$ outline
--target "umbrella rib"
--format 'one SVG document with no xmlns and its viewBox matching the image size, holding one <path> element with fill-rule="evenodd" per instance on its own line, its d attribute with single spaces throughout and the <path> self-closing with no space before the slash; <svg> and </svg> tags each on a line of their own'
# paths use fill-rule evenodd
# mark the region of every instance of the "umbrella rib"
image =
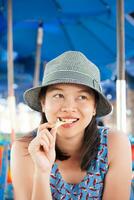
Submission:
<svg viewBox="0 0 134 200">
<path fill-rule="evenodd" d="M 68 33 L 66 29 L 65 28 L 64 24 L 62 22 L 59 18 L 60 17 L 57 17 L 57 21 L 58 21 L 60 26 L 63 31 L 66 38 L 71 49 L 71 50 L 75 50 L 74 46 Z M 62 10 L 61 6 L 60 5 L 57 0 L 52 0 L 52 1 L 54 4 L 56 8 L 56 10 L 61 12 Z"/>
<path fill-rule="evenodd" d="M 77 23 L 81 24 L 82 27 L 96 38 L 97 41 L 98 39 L 99 43 L 103 44 L 104 47 L 112 53 L 112 55 L 116 56 L 117 55 L 113 52 L 115 51 L 113 51 L 103 42 L 97 37 L 95 33 L 90 30 L 85 24 L 82 24 L 84 23 L 80 21 Z"/>
<path fill-rule="evenodd" d="M 62 9 L 60 5 L 57 0 L 52 0 L 53 4 L 54 2 L 54 6 L 55 6 L 57 11 L 62 11 Z"/>
<path fill-rule="evenodd" d="M 96 18 L 96 22 L 97 20 L 100 24 L 101 21 L 102 24 L 115 31 L 116 29 L 117 28 L 113 28 L 110 24 L 107 24 L 103 22 L 99 19 Z M 134 39 L 134 37 L 130 36 L 129 34 L 125 32 L 125 35 L 130 39 L 133 41 Z"/>
<path fill-rule="evenodd" d="M 109 4 L 106 2 L 104 1 L 106 0 L 98 0 L 102 3 L 100 4 L 103 4 L 104 8 L 106 8 L 104 12 L 104 10 L 98 12 L 98 10 L 96 13 L 94 12 L 94 16 L 95 15 L 99 15 L 105 12 L 111 12 L 111 8 Z M 58 12 L 62 12 L 62 8 L 59 2 L 57 1 L 59 0 L 51 0 L 56 8 L 56 9 Z M 84 16 L 89 16 L 93 15 L 93 14 L 87 13 L 89 14 L 87 14 Z M 79 15 L 80 14 L 76 15 L 78 14 L 74 15 L 78 17 Z M 67 13 L 66 16 L 70 16 L 70 14 L 68 15 Z M 83 12 L 82 15 L 84 15 L 84 14 Z M 65 16 L 65 13 L 64 14 Z"/>
<path fill-rule="evenodd" d="M 105 6 L 108 11 L 111 11 L 110 5 L 104 0 L 100 0 L 101 3 Z"/>
<path fill-rule="evenodd" d="M 104 24 L 104 20 L 103 22 L 99 19 L 96 18 L 96 22 L 97 21 L 102 24 L 106 26 L 108 27 L 106 28 L 109 28 L 115 31 L 116 31 L 116 28 L 115 28 L 109 24 L 105 23 Z M 127 33 L 125 31 L 125 36 L 126 36 L 131 40 L 132 40 L 133 42 L 134 38 L 131 34 L 131 36 Z"/>
<path fill-rule="evenodd" d="M 59 24 L 64 33 L 67 40 L 71 49 L 71 50 L 75 50 L 74 46 L 67 31 L 65 28 L 64 24 L 62 23 L 60 19 L 58 19 Z"/>
</svg>

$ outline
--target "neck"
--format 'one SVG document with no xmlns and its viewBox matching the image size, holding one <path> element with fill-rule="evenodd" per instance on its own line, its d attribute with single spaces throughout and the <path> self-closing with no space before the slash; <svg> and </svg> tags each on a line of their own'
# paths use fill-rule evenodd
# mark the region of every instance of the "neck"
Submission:
<svg viewBox="0 0 134 200">
<path fill-rule="evenodd" d="M 72 157 L 70 158 L 77 159 L 80 157 L 80 153 L 82 145 L 83 138 L 76 137 L 72 138 L 63 138 L 59 136 L 58 138 L 57 136 L 57 140 L 56 142 L 61 151 L 62 151 L 66 153 Z"/>
</svg>

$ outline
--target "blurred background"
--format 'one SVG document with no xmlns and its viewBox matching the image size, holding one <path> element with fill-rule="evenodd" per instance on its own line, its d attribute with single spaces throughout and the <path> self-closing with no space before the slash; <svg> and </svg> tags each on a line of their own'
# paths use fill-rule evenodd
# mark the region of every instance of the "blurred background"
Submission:
<svg viewBox="0 0 134 200">
<path fill-rule="evenodd" d="M 67 50 L 75 50 L 83 52 L 87 57 L 99 67 L 102 79 L 101 83 L 104 93 L 113 105 L 113 112 L 108 116 L 102 119 L 98 119 L 98 121 L 103 121 L 104 125 L 114 128 L 118 127 L 116 122 L 117 114 L 116 108 L 117 104 L 117 92 L 116 85 L 118 70 L 118 34 L 117 15 L 120 11 L 117 5 L 117 0 L 96 0 L 92 1 L 86 0 L 34 0 L 30 1 L 4 0 L 0 0 L 0 143 L 1 174 L 0 183 L 2 186 L 0 190 L 0 199 L 13 199 L 12 187 L 11 182 L 9 160 L 10 162 L 10 146 L 15 138 L 25 134 L 37 127 L 40 121 L 40 117 L 39 113 L 33 111 L 25 105 L 23 98 L 23 94 L 25 90 L 31 87 L 36 86 L 41 82 L 45 66 L 47 62 Z M 124 0 L 124 11 L 123 15 L 124 21 L 124 67 L 126 86 L 126 112 L 125 110 L 127 124 L 125 132 L 129 136 L 132 146 L 132 151 L 134 148 L 134 127 L 133 123 L 134 119 L 134 108 L 133 104 L 134 100 L 134 4 L 133 0 Z"/>
</svg>

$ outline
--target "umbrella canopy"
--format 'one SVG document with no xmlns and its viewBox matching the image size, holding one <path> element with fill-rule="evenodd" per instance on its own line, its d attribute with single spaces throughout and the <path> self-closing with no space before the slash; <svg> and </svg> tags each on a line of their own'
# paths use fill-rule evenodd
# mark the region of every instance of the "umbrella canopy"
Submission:
<svg viewBox="0 0 134 200">
<path fill-rule="evenodd" d="M 36 39 L 39 20 L 43 20 L 43 24 L 44 36 L 42 50 L 42 59 L 47 61 L 55 57 L 61 53 L 67 50 L 79 50 L 83 52 L 87 57 L 100 66 L 104 66 L 115 61 L 116 59 L 116 0 L 107 1 L 105 4 L 104 1 L 98 0 L 91 4 L 88 0 L 80 1 L 82 0 L 77 1 L 77 7 L 76 5 L 76 1 L 51 1 L 35 0 L 31 2 L 13 0 L 13 38 L 14 50 L 18 52 L 22 57 L 27 56 L 35 53 L 36 47 Z M 126 58 L 128 58 L 134 54 L 134 29 L 132 25 L 126 20 Z M 134 6 L 129 1 L 129 5 L 131 5 L 131 11 L 129 6 L 126 4 L 126 13 L 131 12 L 133 6 L 133 12 L 134 10 Z M 3 45 L 6 46 L 7 35 L 5 34 L 3 41 Z M 4 11 L 3 13 L 6 18 L 6 6 L 4 6 Z"/>
<path fill-rule="evenodd" d="M 26 1 L 27 0 L 21 1 L 13 0 L 13 43 L 14 51 L 17 52 L 18 58 L 16 62 L 20 69 L 16 68 L 17 73 L 22 71 L 25 74 L 31 73 L 33 77 L 34 66 L 34 62 L 32 62 L 35 56 L 36 48 L 36 40 L 39 23 L 42 20 L 43 33 L 44 31 L 43 44 L 41 50 L 41 61 L 48 61 L 66 50 L 76 50 L 81 51 L 96 64 L 98 65 L 102 74 L 102 79 L 104 80 L 112 76 L 112 69 L 107 67 L 108 64 L 116 61 L 116 0 L 111 0 L 105 1 L 99 0 L 95 0 L 91 3 L 87 0 L 67 0 L 69 1 L 61 0 L 40 0 Z M 126 17 L 125 30 L 125 48 L 126 58 L 131 58 L 134 54 L 134 27 Z M 7 17 L 7 0 L 3 1 L 0 0 L 2 19 L 4 30 L 2 36 L 1 48 L 6 49 L 7 43 L 7 34 L 5 22 Z M 125 2 L 125 13 L 127 14 L 134 11 L 134 5 L 132 0 Z M 32 67 L 27 65 L 26 60 L 30 63 L 32 63 Z M 42 66 L 40 76 L 42 79 L 43 65 Z M 19 64 L 21 59 L 21 65 Z"/>
</svg>

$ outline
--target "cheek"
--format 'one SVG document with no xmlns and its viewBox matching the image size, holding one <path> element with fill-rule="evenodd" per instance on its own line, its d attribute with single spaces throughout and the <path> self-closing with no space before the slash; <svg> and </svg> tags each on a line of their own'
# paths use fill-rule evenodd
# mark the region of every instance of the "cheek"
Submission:
<svg viewBox="0 0 134 200">
<path fill-rule="evenodd" d="M 47 115 L 47 114 L 52 112 L 54 109 L 52 104 L 48 101 L 45 102 L 44 111 L 46 115 Z"/>
<path fill-rule="evenodd" d="M 83 122 L 84 127 L 87 127 L 90 123 L 92 119 L 93 115 L 93 110 L 89 109 L 85 109 L 83 112 L 84 119 Z"/>
<path fill-rule="evenodd" d="M 53 117 L 53 114 L 54 110 L 50 104 L 45 104 L 44 112 L 47 119 L 47 121 L 52 122 L 53 120 L 52 121 Z"/>
<path fill-rule="evenodd" d="M 82 107 L 81 106 L 83 117 L 85 118 L 85 122 L 87 126 L 90 122 L 94 114 L 95 108 L 95 104 L 93 103 L 94 104 L 89 104 L 91 105 L 87 104 Z"/>
<path fill-rule="evenodd" d="M 59 109 L 59 106 L 54 104 L 51 100 L 47 99 L 49 100 L 46 100 L 44 107 L 44 111 L 47 119 L 48 121 L 52 121 L 53 117 L 54 119 Z"/>
<path fill-rule="evenodd" d="M 84 113 L 84 115 L 86 119 L 86 121 L 90 121 L 92 118 L 93 114 L 93 110 L 89 109 L 85 109 L 83 115 Z"/>
<path fill-rule="evenodd" d="M 91 103 L 85 103 L 85 104 L 80 106 L 80 107 L 83 111 L 83 113 L 86 113 L 84 114 L 89 115 L 93 114 L 94 110 L 95 112 L 95 107 L 96 107 L 94 102 L 89 102 Z"/>
</svg>

